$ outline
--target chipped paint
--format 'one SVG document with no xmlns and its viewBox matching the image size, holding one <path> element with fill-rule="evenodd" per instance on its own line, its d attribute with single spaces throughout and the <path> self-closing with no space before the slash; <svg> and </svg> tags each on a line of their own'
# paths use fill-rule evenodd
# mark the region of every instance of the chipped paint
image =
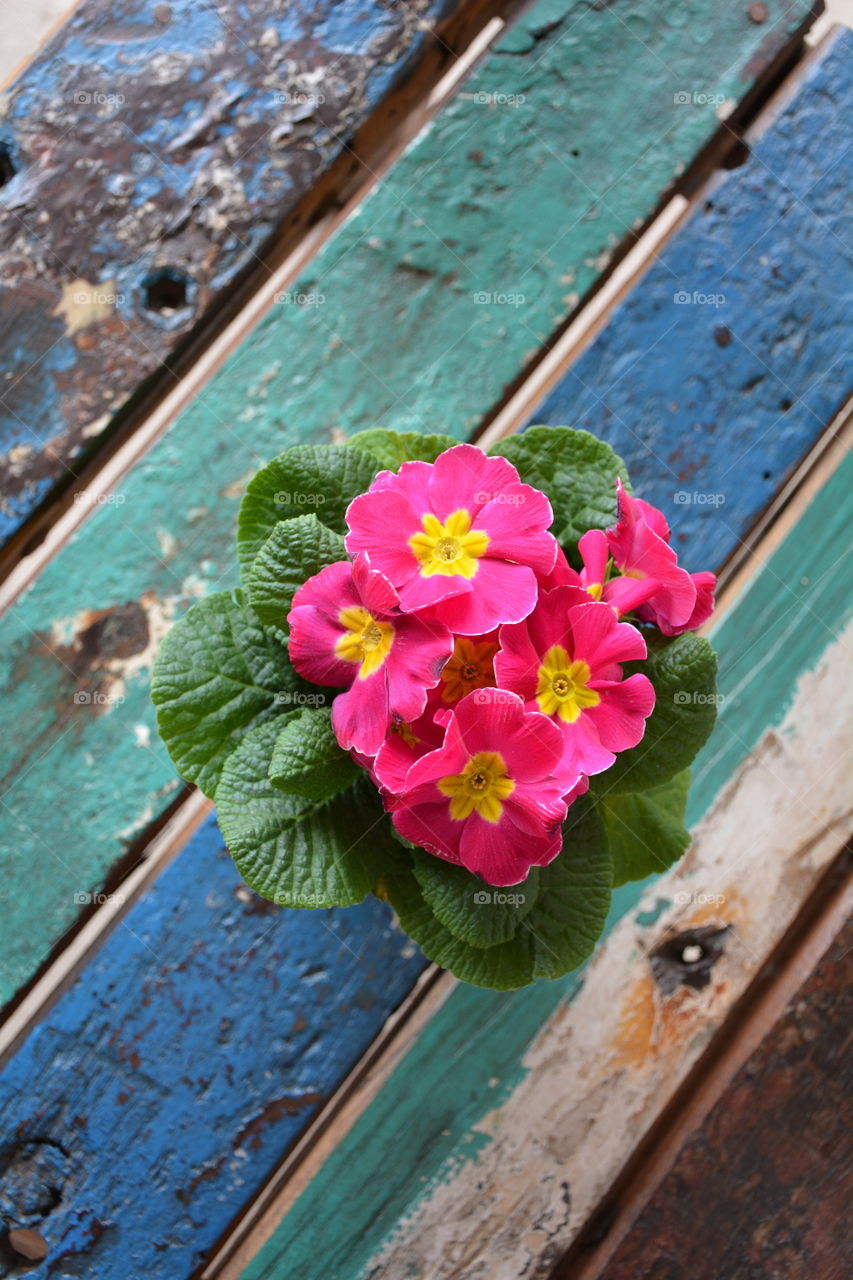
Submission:
<svg viewBox="0 0 853 1280">
<path fill-rule="evenodd" d="M 108 4 L 96 0 L 77 7 L 4 94 L 0 143 L 11 151 L 17 172 L 0 190 L 0 275 L 7 307 L 0 329 L 3 365 L 23 373 L 0 400 L 0 450 L 5 456 L 16 443 L 32 443 L 36 452 L 24 470 L 0 468 L 4 493 L 0 537 L 7 538 L 60 480 L 145 379 L 157 370 L 205 311 L 211 309 L 328 167 L 390 88 L 413 69 L 426 46 L 425 34 L 452 11 L 456 0 L 421 0 L 364 6 L 359 0 L 296 0 L 273 11 L 261 0 L 200 6 L 191 0 L 113 0 Z M 178 285 L 173 297 L 158 296 L 156 284 L 164 272 Z"/>
<path fill-rule="evenodd" d="M 843 677 L 852 630 L 844 601 L 817 585 L 820 574 L 850 540 L 849 500 L 853 463 L 848 458 L 715 630 L 724 698 L 718 728 L 700 758 L 689 814 L 695 837 L 690 858 L 665 877 L 618 890 L 608 938 L 581 976 L 505 994 L 455 988 L 385 1086 L 326 1162 L 243 1275 L 243 1280 L 278 1280 L 301 1269 L 342 1280 L 516 1280 L 519 1275 L 547 1275 L 751 977 L 782 934 L 842 840 L 849 822 L 844 787 L 844 724 L 838 697 L 851 701 L 850 683 Z M 710 905 L 719 924 L 732 924 L 732 935 L 703 991 L 682 987 L 664 998 L 652 976 L 647 955 L 658 942 L 705 916 Z M 754 700 L 728 696 L 776 636 L 790 634 L 791 599 L 778 586 L 790 562 L 814 579 L 813 591 L 798 602 L 797 642 L 780 648 L 774 666 L 751 685 Z M 388 1147 L 404 1131 L 419 1161 L 388 1163 Z M 736 884 L 731 919 L 720 895 Z"/>
</svg>

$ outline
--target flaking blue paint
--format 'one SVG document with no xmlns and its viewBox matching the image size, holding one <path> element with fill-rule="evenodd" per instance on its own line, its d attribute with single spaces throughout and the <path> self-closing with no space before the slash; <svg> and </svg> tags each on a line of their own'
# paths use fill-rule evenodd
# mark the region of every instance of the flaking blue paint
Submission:
<svg viewBox="0 0 853 1280">
<path fill-rule="evenodd" d="M 745 165 L 727 174 L 617 310 L 605 329 L 531 415 L 528 423 L 581 426 L 613 445 L 629 461 L 636 492 L 664 509 L 674 528 L 675 545 L 689 551 L 690 570 L 719 565 L 749 528 L 846 399 L 853 382 L 853 356 L 847 334 L 853 307 L 853 265 L 849 252 L 849 193 L 853 178 L 848 122 L 853 114 L 853 31 L 839 36 L 830 55 L 810 72 L 793 101 L 754 145 Z M 724 295 L 721 305 L 692 299 Z M 692 301 L 675 302 L 678 293 Z"/>
<path fill-rule="evenodd" d="M 389 908 L 375 900 L 356 909 L 306 912 L 277 910 L 244 889 L 211 816 L 118 928 L 0 1076 L 0 1211 L 7 1225 L 33 1226 L 47 1239 L 51 1253 L 43 1265 L 0 1274 L 108 1280 L 176 1280 L 190 1274 L 365 1049 L 425 966 L 424 959 L 392 923 Z M 3 1166 L 30 1143 L 50 1144 L 66 1154 L 58 1161 L 65 1178 L 57 1206 L 46 1215 L 21 1213 L 20 1179 Z"/>
<path fill-rule="evenodd" d="M 85 0 L 5 93 L 1 140 L 14 154 L 19 172 L 0 191 L 0 364 L 16 376 L 0 386 L 0 543 L 12 535 L 91 444 L 93 422 L 96 434 L 252 258 L 392 85 L 412 67 L 424 45 L 427 29 L 452 11 L 457 0 L 420 0 L 404 5 L 357 0 L 300 0 L 281 9 L 258 1 L 203 6 L 192 0 L 110 0 Z M 164 326 L 139 306 L 141 280 L 153 267 L 169 262 L 190 272 L 197 286 L 198 306 Z M 88 330 L 86 346 L 53 313 L 63 286 L 78 278 L 95 285 L 108 281 L 117 299 L 112 318 Z M 305 76 L 324 102 L 295 112 L 280 96 Z M 100 96 L 96 103 L 80 103 L 85 94 Z"/>
</svg>

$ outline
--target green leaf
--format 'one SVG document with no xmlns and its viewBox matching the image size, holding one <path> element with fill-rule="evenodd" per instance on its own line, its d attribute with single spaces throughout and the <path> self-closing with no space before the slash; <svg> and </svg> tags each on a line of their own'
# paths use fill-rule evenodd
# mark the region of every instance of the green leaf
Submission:
<svg viewBox="0 0 853 1280">
<path fill-rule="evenodd" d="M 539 894 L 533 909 L 521 926 L 522 931 L 529 930 L 533 941 L 533 978 L 559 978 L 579 967 L 592 952 L 604 928 L 610 904 L 612 872 L 604 827 L 591 802 L 584 796 L 572 803 L 564 827 L 564 849 L 553 862 L 540 870 Z"/>
<path fill-rule="evenodd" d="M 498 990 L 506 990 L 525 986 L 532 980 L 533 970 L 532 938 L 522 926 L 513 938 L 490 947 L 475 947 L 457 937 L 438 920 L 425 900 L 415 875 L 408 868 L 398 867 L 385 880 L 387 896 L 397 914 L 401 926 L 420 947 L 430 960 L 453 973 L 458 978 L 473 985 Z"/>
<path fill-rule="evenodd" d="M 690 632 L 670 639 L 646 628 L 649 656 L 647 660 L 625 665 L 625 672 L 641 671 L 651 679 L 656 691 L 655 708 L 646 723 L 646 734 L 636 747 L 618 754 L 612 767 L 594 779 L 593 790 L 597 795 L 643 791 L 657 787 L 689 766 L 710 735 L 716 719 L 716 655 L 707 640 Z"/>
<path fill-rule="evenodd" d="M 152 699 L 156 707 L 159 732 L 179 773 L 188 781 L 195 783 L 210 798 L 214 794 L 224 762 L 250 727 L 288 711 L 310 699 L 324 699 L 326 695 L 315 693 L 295 674 L 283 645 L 265 631 L 242 599 L 221 591 L 198 601 L 164 638 L 152 676 Z"/>
<path fill-rule="evenodd" d="M 378 428 L 358 432 L 347 441 L 350 446 L 368 453 L 382 468 L 397 472 L 404 461 L 420 460 L 432 463 L 442 453 L 460 442 L 448 436 L 439 434 L 424 435 L 414 432 L 399 432 Z"/>
<path fill-rule="evenodd" d="M 401 924 L 433 962 L 447 968 L 461 980 L 479 986 L 502 990 L 523 986 L 540 977 L 559 978 L 579 966 L 592 951 L 606 921 L 611 891 L 611 866 L 602 822 L 590 802 L 583 798 L 573 804 L 564 827 L 564 849 L 549 866 L 538 869 L 538 890 L 530 909 L 516 916 L 514 935 L 486 946 L 480 933 L 478 946 L 456 935 L 444 922 L 449 918 L 456 927 L 463 918 L 460 912 L 451 913 L 435 885 L 429 886 L 429 900 L 419 881 L 424 872 L 416 854 L 417 871 L 398 868 L 386 879 L 388 897 L 397 912 Z M 438 918 L 431 903 L 440 908 L 446 920 Z"/>
<path fill-rule="evenodd" d="M 389 822 L 376 789 L 365 775 L 346 792 L 324 801 L 314 801 L 279 791 L 267 775 L 279 728 L 269 722 L 249 732 L 225 764 L 215 798 L 218 820 L 226 843 L 246 883 L 263 897 L 287 907 L 313 907 L 348 906 L 362 901 L 384 873 L 398 862 L 401 852 L 390 836 Z"/>
<path fill-rule="evenodd" d="M 664 871 L 679 859 L 690 844 L 690 836 L 684 825 L 684 817 L 690 782 L 690 770 L 686 769 L 662 785 L 644 792 L 607 795 L 598 803 L 599 812 L 603 821 L 612 862 L 614 887 Z"/>
<path fill-rule="evenodd" d="M 352 498 L 368 489 L 377 469 L 371 456 L 357 449 L 335 445 L 320 446 L 300 445 L 288 449 L 263 468 L 249 483 L 241 505 L 238 523 L 238 553 L 243 581 L 247 583 L 254 559 L 278 522 L 311 513 L 317 514 L 327 527 L 341 534 L 345 532 L 345 512 Z"/>
<path fill-rule="evenodd" d="M 340 747 L 332 729 L 330 710 L 318 708 L 303 710 L 289 719 L 276 740 L 268 773 L 271 782 L 282 791 L 315 800 L 327 799 L 349 788 L 362 773 L 349 754 Z"/>
<path fill-rule="evenodd" d="M 509 940 L 516 934 L 520 921 L 532 910 L 538 896 L 539 868 L 533 867 L 524 883 L 504 889 L 490 886 L 464 868 L 442 860 L 418 849 L 414 856 L 413 870 L 424 899 L 440 923 L 455 936 L 473 947 L 484 948 Z"/>
<path fill-rule="evenodd" d="M 255 558 L 248 579 L 248 593 L 250 604 L 261 621 L 286 631 L 286 619 L 295 593 L 304 582 L 329 564 L 346 559 L 343 537 L 322 524 L 314 513 L 277 523 Z"/>
<path fill-rule="evenodd" d="M 522 481 L 546 493 L 551 502 L 554 513 L 553 531 L 558 541 L 568 550 L 573 550 L 580 537 L 591 528 L 603 528 L 616 522 L 617 514 L 615 480 L 618 475 L 630 493 L 630 484 L 625 464 L 608 445 L 587 432 L 564 427 L 533 426 L 521 434 L 499 441 L 487 452 L 504 456 L 517 468 Z"/>
</svg>

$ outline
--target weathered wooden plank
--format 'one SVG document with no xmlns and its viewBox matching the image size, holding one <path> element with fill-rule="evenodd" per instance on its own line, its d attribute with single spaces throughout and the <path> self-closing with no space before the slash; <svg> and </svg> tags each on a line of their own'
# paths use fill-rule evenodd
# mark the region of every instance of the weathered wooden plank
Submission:
<svg viewBox="0 0 853 1280">
<path fill-rule="evenodd" d="M 385 1087 L 334 1152 L 244 1273 L 245 1280 L 278 1280 L 292 1274 L 340 1280 L 380 1275 L 389 1280 L 467 1280 L 548 1274 L 641 1136 L 787 925 L 842 838 L 845 827 L 843 673 L 849 663 L 849 604 L 832 585 L 850 541 L 852 460 L 848 457 L 713 634 L 721 660 L 722 703 L 718 727 L 701 758 L 689 816 L 696 828 L 694 844 L 682 866 L 662 880 L 617 891 L 611 936 L 582 975 L 504 995 L 457 986 Z M 695 930 L 728 927 L 732 933 L 704 940 L 701 961 L 685 963 L 671 938 L 695 942 Z M 388 1161 L 404 1133 L 407 1158 Z M 743 678 L 751 655 L 752 679 Z M 656 949 L 654 970 L 646 957 Z"/>
<path fill-rule="evenodd" d="M 456 9 L 455 0 L 373 3 L 339 0 L 270 5 L 257 0 L 200 5 L 189 0 L 85 0 L 7 92 L 0 135 L 0 277 L 4 292 L 0 347 L 9 378 L 0 401 L 0 540 L 8 537 L 108 426 L 114 414 L 228 288 L 334 159 L 392 84 L 410 71 L 425 47 L 425 33 Z"/>
<path fill-rule="evenodd" d="M 425 966 L 424 960 L 377 900 L 357 910 L 283 913 L 242 886 L 212 816 L 124 921 L 0 1076 L 0 1275 L 175 1280 L 189 1276 L 364 1051 Z M 50 1249 L 43 1265 L 32 1272 L 11 1263 L 4 1240 L 10 1226 L 38 1231 Z"/>
<path fill-rule="evenodd" d="M 853 265 L 847 244 L 847 193 L 853 183 L 853 161 L 846 122 L 853 110 L 853 32 L 839 29 L 831 55 L 816 59 L 811 71 L 770 129 L 757 130 L 743 167 L 720 176 L 636 288 L 614 312 L 606 327 L 531 415 L 530 422 L 584 427 L 632 458 L 632 478 L 639 492 L 677 518 L 680 539 L 690 539 L 697 564 L 718 562 L 732 535 L 742 538 L 803 455 L 803 443 L 817 438 L 853 388 L 853 353 L 845 337 L 853 307 Z M 812 341 L 816 328 L 826 333 L 827 343 Z"/>
<path fill-rule="evenodd" d="M 15 288 L 13 317 L 2 341 L 21 376 L 6 393 L 8 424 L 0 436 L 6 511 L 0 534 L 10 533 L 118 408 L 246 262 L 384 87 L 408 51 L 419 21 L 443 13 L 440 0 L 365 8 L 355 0 L 272 15 L 258 1 L 226 11 L 125 0 L 90 19 L 90 4 L 24 78 L 5 126 L 22 171 L 5 189 L 5 275 Z M 341 424 L 341 388 L 355 386 L 345 415 L 353 428 L 386 419 L 450 423 L 467 432 L 596 277 L 616 244 L 654 209 L 664 190 L 714 132 L 716 104 L 741 98 L 810 8 L 810 0 L 773 0 L 759 22 L 742 3 L 721 9 L 710 0 L 668 1 L 649 16 L 640 0 L 599 7 L 572 0 L 542 0 L 500 44 L 498 53 L 353 225 L 318 262 L 316 272 L 292 296 L 325 298 L 322 306 L 292 304 L 276 326 L 278 354 L 297 345 L 303 362 L 274 380 L 285 424 L 303 415 L 321 431 Z M 86 165 L 87 217 L 67 195 L 67 174 Z M 151 280 L 170 311 L 145 305 Z M 60 147 L 63 164 L 34 162 Z M 215 81 L 212 94 L 194 87 Z"/>
<path fill-rule="evenodd" d="M 732 98 L 743 92 L 806 6 L 783 9 L 774 24 L 756 25 L 742 9 L 721 11 L 707 0 L 670 4 L 656 12 L 654 38 L 639 1 L 615 10 L 543 0 L 505 38 L 468 83 L 466 93 L 443 112 L 296 283 L 295 291 L 323 304 L 276 307 L 130 474 L 101 501 L 5 619 L 0 681 L 18 740 L 0 745 L 9 838 L 0 862 L 7 927 L 14 944 L 0 957 L 0 1000 L 28 981 L 77 914 L 73 895 L 97 888 L 126 846 L 173 798 L 178 781 L 154 733 L 147 677 L 159 637 L 192 598 L 234 582 L 232 535 L 237 504 L 247 477 L 282 446 L 379 424 L 467 433 L 600 270 L 611 248 L 635 219 L 645 215 L 715 125 L 711 105 L 673 103 L 677 85 L 700 84 Z M 43 804 L 61 769 L 62 809 Z M 508 293 L 524 288 L 525 307 L 507 305 Z"/>
<path fill-rule="evenodd" d="M 717 1277 L 785 1275 L 786 1280 L 834 1280 L 850 1273 L 853 1257 L 849 1226 L 851 1098 L 853 1094 L 853 1056 L 850 1051 L 853 950 L 853 926 L 848 922 L 811 977 L 794 996 L 782 1018 L 729 1085 L 699 1131 L 687 1141 L 660 1187 L 611 1261 L 598 1273 L 602 1280 L 632 1280 L 640 1273 L 667 1280 L 689 1275 L 695 1280 L 713 1280 Z"/>
</svg>

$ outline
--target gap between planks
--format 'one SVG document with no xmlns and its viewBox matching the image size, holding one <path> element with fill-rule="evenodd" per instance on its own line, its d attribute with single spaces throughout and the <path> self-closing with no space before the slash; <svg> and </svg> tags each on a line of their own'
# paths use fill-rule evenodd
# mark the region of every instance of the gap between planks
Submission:
<svg viewBox="0 0 853 1280">
<path fill-rule="evenodd" d="M 571 1248 L 550 1274 L 550 1280 L 597 1280 L 670 1170 L 683 1146 L 699 1129 L 728 1086 L 771 1031 L 845 925 L 853 909 L 853 884 L 849 846 L 828 867 L 792 924 L 730 1011 L 716 1035 L 637 1148 L 601 1203 L 588 1218 Z M 605 1238 L 597 1241 L 599 1221 Z"/>
<path fill-rule="evenodd" d="M 328 1157 L 372 1103 L 427 1021 L 449 997 L 458 981 L 432 964 L 422 975 L 411 1007 L 407 999 L 393 1018 L 393 1035 L 381 1034 L 382 1052 L 372 1053 L 364 1071 L 357 1067 L 338 1092 L 330 1098 L 314 1127 L 310 1126 L 253 1202 L 248 1205 L 232 1229 L 192 1280 L 238 1280 L 249 1262 L 270 1237 Z M 850 448 L 851 422 L 844 432 L 833 423 L 768 511 L 775 513 L 775 521 L 760 540 L 752 540 L 748 563 L 731 572 L 724 568 L 720 575 L 721 589 L 714 624 L 730 609 L 751 576 L 756 574 L 843 460 Z M 420 993 L 428 989 L 428 998 Z"/>
<path fill-rule="evenodd" d="M 108 900 L 61 941 L 54 958 L 11 1008 L 0 1027 L 0 1065 L 11 1057 L 34 1024 L 55 1004 L 111 930 L 177 853 L 213 806 L 193 790 L 178 802 L 160 832 L 139 842 L 137 857 L 129 872 L 112 885 Z M 519 428 L 538 401 L 604 326 L 618 303 L 646 272 L 658 250 L 684 221 L 692 207 L 706 198 L 709 184 L 698 188 L 689 202 L 678 194 L 667 204 L 594 295 L 585 300 L 584 308 L 490 427 L 477 438 L 482 446 Z M 838 413 L 721 570 L 715 624 L 727 611 L 763 559 L 772 552 L 841 461 L 850 445 L 853 399 Z M 300 270 L 322 236 L 317 226 L 258 294 L 212 345 L 199 364 L 207 373 L 183 379 L 138 433 L 107 462 L 99 476 L 99 494 L 113 489 L 269 305 L 269 298 Z M 86 502 L 81 513 L 70 510 L 35 555 L 25 582 L 19 586 L 22 564 L 0 589 L 0 607 L 7 607 L 94 506 Z M 459 77 L 480 57 L 502 26 L 498 21 L 496 29 L 485 28 L 466 54 L 465 70 L 460 70 L 461 60 L 433 89 L 435 104 L 445 101 Z M 779 88 L 761 116 L 763 122 L 793 90 L 787 84 Z"/>
<path fill-rule="evenodd" d="M 0 554 L 0 615 L 20 595 L 88 517 L 193 399 L 338 229 L 382 180 L 402 154 L 456 92 L 462 82 L 528 0 L 471 0 L 457 13 L 432 31 L 432 45 L 402 88 L 391 92 L 343 148 L 341 153 L 257 256 L 254 266 L 240 276 L 226 296 L 120 410 L 92 458 L 82 460 L 63 486 L 14 534 Z"/>
<path fill-rule="evenodd" d="M 201 337 L 193 337 L 162 369 L 155 388 L 118 415 L 121 420 L 91 462 L 82 466 L 79 485 L 72 485 L 23 526 L 0 554 L 0 617 L 99 505 L 139 461 L 257 324 L 335 232 L 388 173 L 397 159 L 447 102 L 512 19 L 529 7 L 530 1 L 500 5 L 500 0 L 477 0 L 459 20 L 468 42 L 451 66 L 395 126 L 386 122 L 387 103 L 357 133 L 340 164 L 352 168 L 345 182 L 335 163 L 310 195 L 311 207 L 299 206 L 259 266 L 270 274 L 259 286 L 254 271 L 206 325 Z M 741 139 L 774 114 L 795 91 L 801 75 L 819 54 L 805 43 L 815 12 L 788 41 L 677 181 L 638 231 L 627 234 L 611 256 L 610 264 L 583 297 L 569 320 L 545 343 L 471 437 L 484 447 L 521 426 L 526 414 L 605 325 L 617 304 L 650 267 L 658 250 L 705 195 L 723 161 Z M 424 88 L 417 72 L 403 90 L 407 101 Z M 453 18 L 437 35 L 446 50 L 455 30 Z M 384 122 L 383 146 L 373 141 L 377 118 Z M 313 210 L 318 218 L 311 226 L 294 229 L 309 221 Z M 168 390 L 162 385 L 166 374 L 175 382 Z M 324 210 L 322 196 L 333 206 Z"/>
</svg>

